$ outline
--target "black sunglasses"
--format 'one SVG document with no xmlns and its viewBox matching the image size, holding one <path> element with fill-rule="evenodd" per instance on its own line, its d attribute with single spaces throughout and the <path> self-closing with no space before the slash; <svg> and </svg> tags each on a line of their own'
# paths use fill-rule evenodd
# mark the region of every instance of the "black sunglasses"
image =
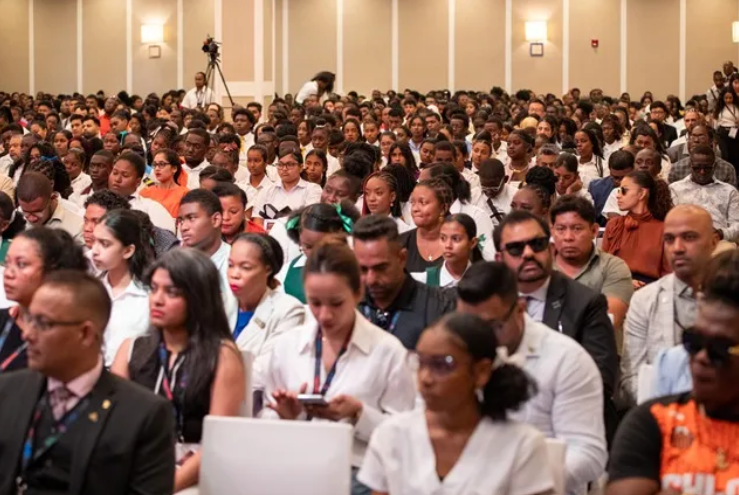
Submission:
<svg viewBox="0 0 739 495">
<path fill-rule="evenodd" d="M 726 366 L 732 356 L 739 356 L 739 344 L 724 338 L 710 338 L 696 332 L 692 329 L 688 329 L 683 332 L 682 339 L 682 343 L 685 349 L 691 356 L 695 356 L 705 348 L 709 359 L 714 366 L 719 367 Z"/>
<path fill-rule="evenodd" d="M 549 238 L 545 236 L 541 236 L 526 241 L 512 242 L 508 243 L 503 246 L 503 251 L 506 251 L 510 255 L 516 257 L 520 257 L 524 252 L 528 245 L 535 253 L 539 253 L 545 250 L 549 245 Z"/>
</svg>

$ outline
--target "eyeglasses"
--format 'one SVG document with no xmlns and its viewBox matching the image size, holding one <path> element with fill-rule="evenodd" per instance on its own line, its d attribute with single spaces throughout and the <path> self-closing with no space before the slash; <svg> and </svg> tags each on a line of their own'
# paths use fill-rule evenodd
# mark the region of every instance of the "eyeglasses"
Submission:
<svg viewBox="0 0 739 495">
<path fill-rule="evenodd" d="M 491 192 L 496 192 L 500 190 L 503 186 L 505 182 L 507 176 L 503 176 L 497 186 L 485 186 L 481 187 L 482 192 L 486 193 Z"/>
<path fill-rule="evenodd" d="M 628 193 L 630 189 L 625 187 L 621 187 L 620 186 L 619 191 L 622 196 L 624 196 Z"/>
<path fill-rule="evenodd" d="M 447 376 L 457 369 L 459 363 L 450 355 L 436 355 L 424 356 L 414 352 L 408 353 L 408 364 L 411 371 L 415 373 L 424 368 L 431 372 L 434 375 L 441 377 Z"/>
<path fill-rule="evenodd" d="M 296 162 L 286 162 L 288 163 L 282 162 L 277 162 L 279 163 L 275 166 L 279 169 L 286 169 L 300 166 L 300 164 Z"/>
<path fill-rule="evenodd" d="M 699 165 L 691 164 L 691 169 L 695 171 L 710 171 L 714 169 L 714 165 L 713 164 L 707 165 Z"/>
<path fill-rule="evenodd" d="M 153 168 L 160 168 L 160 169 L 170 165 L 172 165 L 168 162 L 153 162 L 152 165 Z"/>
<path fill-rule="evenodd" d="M 732 356 L 739 356 L 739 344 L 724 338 L 709 338 L 697 332 L 692 328 L 684 331 L 682 337 L 682 343 L 685 349 L 691 356 L 695 356 L 701 351 L 705 349 L 709 359 L 712 364 L 717 367 L 722 367 L 727 365 Z"/>
<path fill-rule="evenodd" d="M 82 324 L 86 320 L 74 321 L 54 321 L 40 315 L 37 315 L 27 312 L 23 316 L 23 320 L 24 322 L 42 332 L 48 331 L 55 327 L 64 326 L 74 326 Z"/>
<path fill-rule="evenodd" d="M 549 238 L 545 236 L 541 236 L 529 240 L 509 243 L 505 244 L 502 250 L 506 252 L 510 255 L 516 257 L 522 256 L 527 246 L 531 248 L 535 253 L 539 253 L 545 250 L 549 245 Z"/>
</svg>

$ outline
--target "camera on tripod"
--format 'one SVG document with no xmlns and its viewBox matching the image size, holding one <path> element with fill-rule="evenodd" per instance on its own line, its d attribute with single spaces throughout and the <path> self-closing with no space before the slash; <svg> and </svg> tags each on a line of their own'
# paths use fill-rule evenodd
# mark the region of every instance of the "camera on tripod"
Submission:
<svg viewBox="0 0 739 495">
<path fill-rule="evenodd" d="M 219 56 L 219 44 L 221 43 L 215 41 L 214 38 L 209 35 L 208 34 L 206 39 L 203 43 L 202 50 L 204 53 L 208 54 L 212 61 L 217 61 Z"/>
</svg>

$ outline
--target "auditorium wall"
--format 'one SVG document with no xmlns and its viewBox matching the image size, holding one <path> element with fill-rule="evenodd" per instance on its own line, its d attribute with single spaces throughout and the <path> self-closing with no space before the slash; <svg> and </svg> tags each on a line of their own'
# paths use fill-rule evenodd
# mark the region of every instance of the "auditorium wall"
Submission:
<svg viewBox="0 0 739 495">
<path fill-rule="evenodd" d="M 8 21 L 0 32 L 0 89 L 24 91 L 83 92 L 128 90 L 133 93 L 161 92 L 176 87 L 191 87 L 194 72 L 205 69 L 207 60 L 200 48 L 207 33 L 223 41 L 223 70 L 235 100 L 269 102 L 273 94 L 295 93 L 303 82 L 322 69 L 336 72 L 338 91 L 356 90 L 365 94 L 376 88 L 412 88 L 424 91 L 437 88 L 488 89 L 496 85 L 512 90 L 524 87 L 540 92 L 562 93 L 566 87 L 601 88 L 609 95 L 626 90 L 637 96 L 649 88 L 660 98 L 670 93 L 686 97 L 710 87 L 712 70 L 719 69 L 724 60 L 739 58 L 739 46 L 731 40 L 731 22 L 739 19 L 739 0 L 0 0 L 0 11 Z M 525 21 L 547 21 L 548 32 L 542 57 L 532 57 L 525 36 Z M 159 58 L 149 58 L 149 47 L 141 43 L 141 24 L 162 23 L 165 33 Z"/>
</svg>

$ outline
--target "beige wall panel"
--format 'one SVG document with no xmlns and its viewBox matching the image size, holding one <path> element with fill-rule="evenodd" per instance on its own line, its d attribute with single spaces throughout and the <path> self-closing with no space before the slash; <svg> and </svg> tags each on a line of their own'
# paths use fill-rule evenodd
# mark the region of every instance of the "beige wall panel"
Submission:
<svg viewBox="0 0 739 495">
<path fill-rule="evenodd" d="M 29 35 L 28 26 L 28 8 L 27 3 L 16 0 L 0 0 L 0 9 L 5 19 L 13 21 L 5 22 L 0 32 L 0 46 L 4 47 L 0 55 L 0 90 L 12 92 L 29 92 L 29 69 L 28 46 Z"/>
<path fill-rule="evenodd" d="M 656 99 L 663 99 L 669 94 L 677 94 L 679 89 L 679 0 L 628 0 L 627 13 L 627 87 L 633 100 L 639 100 L 644 91 L 652 91 Z"/>
<path fill-rule="evenodd" d="M 512 91 L 524 88 L 530 89 L 538 94 L 550 92 L 556 94 L 562 94 L 562 0 L 514 0 L 512 7 Z M 525 21 L 547 21 L 548 41 L 544 44 L 544 57 L 530 57 L 530 43 L 525 40 Z"/>
<path fill-rule="evenodd" d="M 424 92 L 435 89 L 447 88 L 448 84 L 448 0 L 398 0 L 399 48 L 399 86 L 398 91 L 408 88 Z"/>
<path fill-rule="evenodd" d="M 145 95 L 151 92 L 161 93 L 175 88 L 177 83 L 177 20 L 177 0 L 133 0 L 132 11 L 133 92 L 141 95 Z M 161 46 L 161 58 L 150 59 L 148 55 L 149 47 L 141 43 L 141 25 L 152 23 L 160 23 L 164 25 L 164 42 Z"/>
<path fill-rule="evenodd" d="M 272 63 L 273 51 L 272 43 L 273 27 L 273 17 L 275 13 L 273 9 L 273 4 L 274 0 L 264 0 L 264 15 L 263 20 L 264 24 L 263 37 L 264 76 L 265 81 L 273 81 L 273 67 Z"/>
<path fill-rule="evenodd" d="M 489 90 L 494 86 L 505 86 L 505 0 L 456 0 L 455 33 L 455 81 L 456 89 Z"/>
<path fill-rule="evenodd" d="M 223 70 L 227 81 L 252 81 L 254 77 L 254 37 L 253 33 L 254 17 L 254 0 L 222 0 L 223 26 Z"/>
<path fill-rule="evenodd" d="M 608 95 L 620 95 L 620 0 L 577 0 L 570 2 L 570 22 L 569 87 L 579 87 L 585 93 L 592 88 L 599 87 Z M 599 39 L 599 47 L 595 49 L 591 47 L 591 39 Z M 610 22 L 601 22 L 600 19 L 606 19 Z"/>
<path fill-rule="evenodd" d="M 283 73 L 282 67 L 283 61 L 282 55 L 283 47 L 282 37 L 283 35 L 282 24 L 283 8 L 283 0 L 275 0 L 275 70 L 275 93 L 282 95 Z"/>
<path fill-rule="evenodd" d="M 77 89 L 77 73 L 76 30 L 77 23 L 76 0 L 35 0 L 34 5 L 35 79 L 35 90 L 53 93 L 71 93 Z M 19 2 L 25 5 L 27 2 Z"/>
<path fill-rule="evenodd" d="M 295 94 L 305 82 L 321 71 L 336 72 L 336 0 L 289 0 L 288 24 L 289 30 L 288 50 L 289 60 L 289 92 Z"/>
<path fill-rule="evenodd" d="M 721 70 L 723 62 L 727 60 L 737 61 L 737 45 L 733 43 L 731 33 L 732 21 L 737 20 L 737 0 L 687 0 L 686 21 L 686 99 L 695 94 L 706 92 L 712 86 L 712 73 L 716 70 Z"/>
<path fill-rule="evenodd" d="M 391 40 L 392 36 L 391 27 L 391 0 L 344 0 L 344 10 L 343 29 L 344 37 L 343 60 L 343 88 L 345 92 L 354 90 L 369 97 L 373 88 L 385 91 L 390 88 L 392 80 Z"/>
<path fill-rule="evenodd" d="M 183 0 L 183 53 L 184 57 L 183 64 L 183 80 L 184 88 L 188 89 L 194 86 L 194 74 L 207 69 L 208 57 L 202 51 L 202 45 L 208 34 L 215 37 L 214 0 Z"/>
<path fill-rule="evenodd" d="M 126 23 L 121 21 L 126 17 L 126 4 L 118 0 L 83 0 L 83 94 L 95 93 L 101 89 L 108 94 L 114 94 L 126 88 Z"/>
</svg>

